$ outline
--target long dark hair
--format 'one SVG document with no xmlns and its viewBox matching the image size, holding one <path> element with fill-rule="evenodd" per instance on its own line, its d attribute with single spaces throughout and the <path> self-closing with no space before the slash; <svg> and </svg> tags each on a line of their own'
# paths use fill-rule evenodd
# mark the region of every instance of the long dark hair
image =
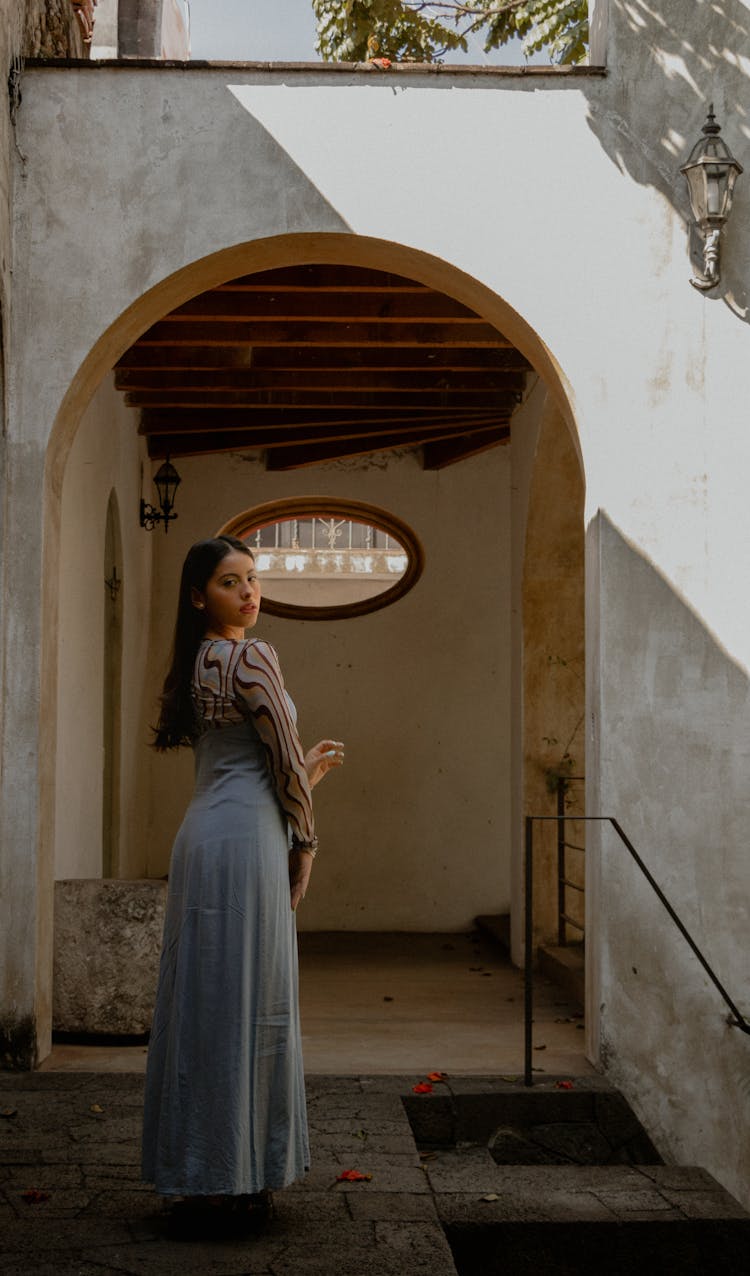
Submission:
<svg viewBox="0 0 750 1276">
<path fill-rule="evenodd" d="M 154 732 L 153 748 L 162 751 L 192 744 L 198 732 L 191 696 L 191 684 L 196 655 L 208 624 L 206 612 L 194 606 L 192 593 L 194 589 L 202 592 L 221 561 L 232 551 L 244 551 L 254 562 L 254 556 L 246 543 L 232 536 L 221 536 L 195 543 L 188 552 L 182 570 L 171 662 L 164 684 L 160 702 L 160 717 Z"/>
</svg>

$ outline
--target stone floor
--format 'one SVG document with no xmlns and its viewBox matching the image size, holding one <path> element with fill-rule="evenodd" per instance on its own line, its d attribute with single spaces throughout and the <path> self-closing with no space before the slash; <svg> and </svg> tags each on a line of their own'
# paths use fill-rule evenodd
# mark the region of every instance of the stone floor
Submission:
<svg viewBox="0 0 750 1276">
<path fill-rule="evenodd" d="M 304 1181 L 277 1195 L 277 1215 L 265 1235 L 250 1239 L 183 1242 L 169 1237 L 165 1205 L 139 1177 L 139 1141 L 143 1077 L 133 1074 L 64 1072 L 0 1076 L 0 1272 L 5 1276 L 267 1276 L 453 1276 L 477 1276 L 480 1271 L 526 1272 L 526 1264 L 486 1268 L 464 1263 L 457 1270 L 444 1228 L 487 1235 L 487 1225 L 534 1227 L 535 1238 L 562 1224 L 584 1228 L 606 1224 L 612 1239 L 633 1222 L 673 1226 L 676 1240 L 697 1223 L 720 1220 L 731 1265 L 682 1262 L 681 1274 L 741 1270 L 750 1218 L 704 1171 L 661 1166 L 498 1166 L 484 1146 L 458 1146 L 419 1152 L 401 1096 L 413 1096 L 414 1076 L 311 1077 L 308 1083 L 313 1169 Z M 447 1095 L 457 1104 L 465 1094 L 514 1090 L 515 1083 L 485 1077 L 438 1081 L 423 1102 Z M 571 1095 L 607 1084 L 595 1076 L 576 1079 Z M 599 1262 L 597 1266 L 543 1267 L 534 1270 L 588 1272 L 610 1271 Z M 368 1176 L 360 1181 L 340 1181 L 345 1169 Z M 736 1238 L 724 1234 L 733 1225 L 744 1230 Z M 550 1078 L 539 1086 L 554 1090 Z"/>
<path fill-rule="evenodd" d="M 300 938 L 301 1012 L 306 1073 L 333 1075 L 417 1073 L 434 1070 L 480 1074 L 516 1074 L 523 1067 L 523 976 L 490 940 L 455 934 L 302 934 Z M 539 979 L 536 984 L 534 1062 L 539 1076 L 569 1073 L 579 1075 L 594 1071 L 584 1056 L 583 1021 L 578 1009 L 552 983 Z M 108 1047 L 57 1045 L 42 1070 L 141 1071 L 145 1066 L 145 1046 Z"/>
<path fill-rule="evenodd" d="M 277 1196 L 277 1216 L 265 1235 L 252 1239 L 184 1243 L 170 1237 L 166 1206 L 139 1177 L 139 1144 L 145 1047 L 56 1046 L 39 1073 L 0 1075 L 0 1273 L 4 1276 L 242 1276 L 492 1276 L 519 1276 L 527 1271 L 631 1273 L 632 1261 L 608 1267 L 612 1238 L 635 1226 L 670 1227 L 663 1245 L 681 1238 L 680 1274 L 741 1270 L 734 1234 L 718 1233 L 717 1245 L 729 1246 L 729 1267 L 695 1258 L 694 1226 L 750 1227 L 737 1204 L 704 1171 L 652 1165 L 506 1165 L 494 1160 L 478 1112 L 488 1098 L 494 1115 L 518 1094 L 521 1107 L 529 1103 L 518 1079 L 522 1066 L 522 979 L 492 945 L 471 937 L 450 935 L 301 936 L 301 997 L 313 1165 L 307 1179 Z M 535 990 L 535 1090 L 557 1092 L 556 1079 L 574 1080 L 570 1095 L 582 1107 L 586 1091 L 608 1088 L 584 1058 L 581 1013 L 550 984 L 539 980 Z M 576 1265 L 582 1233 L 562 1241 L 575 1266 L 558 1265 L 556 1229 L 582 1226 L 591 1244 L 592 1262 Z M 412 1090 L 432 1070 L 448 1074 L 422 1097 Z M 526 1251 L 530 1224 L 540 1249 L 532 1262 Z M 345 1169 L 369 1176 L 359 1182 L 338 1179 Z M 423 1139 L 425 1121 L 440 1137 Z"/>
</svg>

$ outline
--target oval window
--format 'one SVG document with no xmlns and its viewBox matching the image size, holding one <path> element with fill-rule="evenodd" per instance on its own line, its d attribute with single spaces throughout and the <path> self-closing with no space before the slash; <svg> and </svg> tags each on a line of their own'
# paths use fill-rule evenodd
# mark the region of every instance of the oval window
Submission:
<svg viewBox="0 0 750 1276">
<path fill-rule="evenodd" d="M 300 497 L 269 502 L 242 513 L 222 528 L 220 534 L 231 534 L 245 541 L 254 553 L 262 584 L 262 608 L 267 614 L 304 619 L 331 619 L 362 615 L 392 604 L 415 584 L 423 568 L 423 549 L 413 530 L 387 511 L 364 503 L 324 497 Z"/>
</svg>

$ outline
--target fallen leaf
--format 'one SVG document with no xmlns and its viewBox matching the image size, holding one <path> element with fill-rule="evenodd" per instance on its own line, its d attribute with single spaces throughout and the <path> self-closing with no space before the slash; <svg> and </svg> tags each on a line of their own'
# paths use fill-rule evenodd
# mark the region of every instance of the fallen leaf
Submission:
<svg viewBox="0 0 750 1276">
<path fill-rule="evenodd" d="M 433 1085 L 427 1082 L 421 1082 L 416 1084 L 412 1088 L 412 1092 L 419 1094 L 433 1093 Z"/>
<path fill-rule="evenodd" d="M 434 1071 L 427 1074 L 427 1080 L 431 1082 L 443 1082 L 447 1080 L 448 1074 L 442 1071 Z"/>
<path fill-rule="evenodd" d="M 507 1076 L 500 1076 L 500 1080 L 507 1082 L 512 1082 L 514 1083 L 519 1079 L 515 1076 L 511 1076 L 505 1075 Z"/>
<path fill-rule="evenodd" d="M 351 1182 L 370 1181 L 373 1176 L 369 1173 L 363 1173 L 355 1169 L 344 1170 L 337 1177 L 336 1182 Z"/>
<path fill-rule="evenodd" d="M 353 1136 L 363 1141 L 367 1140 L 369 1136 L 367 1131 L 364 1129 L 360 1129 L 353 1132 Z"/>
<path fill-rule="evenodd" d="M 33 1204 L 42 1203 L 50 1199 L 50 1193 L 39 1189 L 30 1188 L 20 1194 L 22 1199 L 28 1204 Z"/>
<path fill-rule="evenodd" d="M 95 1103 L 90 1106 L 90 1111 L 95 1114 L 101 1114 L 104 1112 L 104 1108 L 97 1103 Z"/>
<path fill-rule="evenodd" d="M 498 1193 L 487 1193 L 480 1198 L 484 1202 L 492 1202 L 496 1201 L 500 1199 Z"/>
<path fill-rule="evenodd" d="M 435 1151 L 431 1151 L 427 1152 L 420 1152 L 420 1160 L 425 1161 L 435 1159 L 439 1154 Z"/>
<path fill-rule="evenodd" d="M 571 1090 L 574 1088 L 574 1084 L 572 1080 L 559 1080 L 555 1082 L 556 1088 L 562 1090 Z"/>
<path fill-rule="evenodd" d="M 383 997 L 383 1001 L 386 1002 L 391 1002 L 394 1000 L 393 996 L 389 996 L 387 995 Z"/>
<path fill-rule="evenodd" d="M 17 1109 L 12 1107 L 7 1107 L 0 1110 L 0 1117 L 7 1119 L 17 1116 Z"/>
<path fill-rule="evenodd" d="M 542 1051 L 547 1049 L 546 1044 L 539 1044 L 541 1045 L 534 1046 L 534 1050 L 537 1051 Z"/>
</svg>

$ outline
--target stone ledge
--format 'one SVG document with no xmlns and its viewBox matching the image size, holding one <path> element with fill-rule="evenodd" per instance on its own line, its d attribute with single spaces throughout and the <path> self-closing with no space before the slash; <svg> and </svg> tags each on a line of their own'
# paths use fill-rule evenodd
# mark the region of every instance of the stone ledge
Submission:
<svg viewBox="0 0 750 1276">
<path fill-rule="evenodd" d="M 140 1035 L 149 1031 L 154 1004 L 163 929 L 167 886 L 163 880 L 74 879 L 55 882 L 53 1030 L 67 1033 L 126 1036 Z"/>
<path fill-rule="evenodd" d="M 370 63 L 330 62 L 313 62 L 202 60 L 183 61 L 140 58 L 103 59 L 55 58 L 31 57 L 25 60 L 25 69 L 88 69 L 184 71 L 226 70 L 246 72 L 311 73 L 381 76 L 385 83 L 388 76 L 411 75 L 422 77 L 517 78 L 522 79 L 550 77 L 557 79 L 600 78 L 607 76 L 606 66 L 515 66 L 459 65 L 413 63 L 394 63 L 384 72 Z"/>
</svg>

